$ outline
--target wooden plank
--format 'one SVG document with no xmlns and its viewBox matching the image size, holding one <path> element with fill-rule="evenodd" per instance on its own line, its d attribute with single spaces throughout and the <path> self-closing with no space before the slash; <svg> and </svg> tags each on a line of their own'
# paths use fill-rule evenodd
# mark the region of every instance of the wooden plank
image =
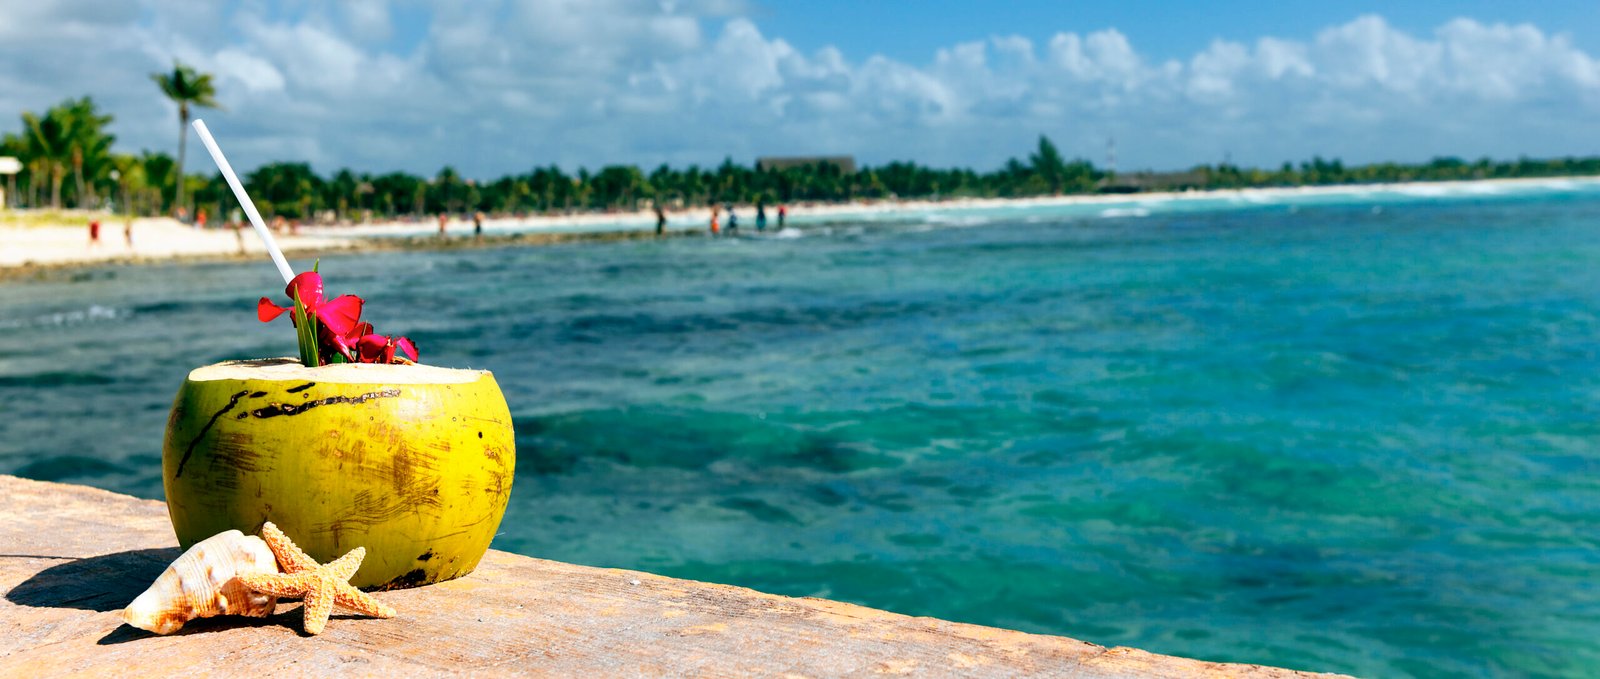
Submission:
<svg viewBox="0 0 1600 679">
<path fill-rule="evenodd" d="M 394 620 L 363 619 L 337 613 L 320 637 L 302 637 L 298 603 L 280 604 L 278 614 L 266 619 L 220 618 L 192 622 L 176 635 L 159 637 L 121 624 L 117 614 L 179 554 L 163 504 L 95 489 L 0 476 L 0 628 L 0 676 L 38 676 L 71 673 L 147 675 L 202 670 L 209 675 L 262 677 L 276 673 L 345 675 L 492 674 L 579 676 L 837 676 L 841 675 L 1154 677 L 1163 676 L 1307 677 L 1316 675 L 1252 665 L 1210 663 L 1121 648 L 1110 649 L 1070 639 L 901 615 L 828 600 L 774 596 L 736 587 L 687 581 L 637 572 L 578 566 L 491 551 L 471 576 L 429 587 L 376 594 L 402 613 Z"/>
</svg>

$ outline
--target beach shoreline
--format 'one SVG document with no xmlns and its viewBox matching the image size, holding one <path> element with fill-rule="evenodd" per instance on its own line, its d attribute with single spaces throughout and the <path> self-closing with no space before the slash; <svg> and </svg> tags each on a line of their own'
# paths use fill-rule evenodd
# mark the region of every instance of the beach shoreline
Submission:
<svg viewBox="0 0 1600 679">
<path fill-rule="evenodd" d="M 86 227 L 78 225 L 17 226 L 0 219 L 0 280 L 43 276 L 50 272 L 104 265 L 243 260 L 265 257 L 264 246 L 250 229 L 196 229 L 166 217 L 134 219 L 132 244 L 125 242 L 122 219 L 103 213 L 99 244 L 91 244 Z M 587 212 L 555 215 L 495 216 L 484 219 L 482 237 L 474 235 L 471 221 L 457 218 L 446 222 L 446 237 L 439 237 L 437 222 L 431 219 L 378 221 L 360 224 L 302 227 L 297 235 L 277 235 L 278 245 L 290 256 L 385 250 L 437 250 L 655 238 L 655 214 L 648 209 L 631 212 Z M 1466 195 L 1491 194 L 1502 189 L 1557 183 L 1600 183 L 1600 176 L 1488 179 L 1440 182 L 1322 185 L 1141 193 L 1044 196 L 1016 198 L 884 199 L 837 203 L 790 203 L 789 224 L 812 225 L 851 219 L 881 220 L 951 211 L 1103 206 L 1108 207 L 1191 201 L 1235 200 L 1254 202 L 1342 195 L 1390 193 L 1424 195 L 1454 191 Z M 710 207 L 671 211 L 665 236 L 702 235 L 710 218 Z M 754 207 L 740 206 L 747 232 L 755 230 Z M 777 228 L 776 207 L 768 212 L 768 227 Z"/>
<path fill-rule="evenodd" d="M 486 234 L 480 238 L 455 234 L 444 240 L 434 236 L 417 236 L 354 238 L 307 237 L 293 238 L 276 237 L 279 245 L 288 258 L 367 252 L 416 250 L 439 251 L 545 245 L 582 242 L 602 242 L 704 235 L 696 230 L 678 229 L 658 236 L 652 232 L 635 231 L 526 232 Z M 256 241 L 242 252 L 238 250 L 200 249 L 156 255 L 111 251 L 106 256 L 78 259 L 67 258 L 43 261 L 25 261 L 15 264 L 0 259 L 0 281 L 52 278 L 99 266 L 266 261 L 267 255 L 252 231 L 246 236 Z M 5 245 L 5 229 L 0 227 L 0 246 Z"/>
</svg>

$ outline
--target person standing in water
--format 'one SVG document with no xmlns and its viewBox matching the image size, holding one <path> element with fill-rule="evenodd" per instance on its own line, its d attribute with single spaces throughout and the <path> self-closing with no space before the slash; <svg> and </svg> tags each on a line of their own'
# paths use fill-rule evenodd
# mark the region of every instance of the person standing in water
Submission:
<svg viewBox="0 0 1600 679">
<path fill-rule="evenodd" d="M 785 227 L 786 216 L 787 212 L 786 205 L 780 204 L 778 208 L 778 217 L 777 226 L 780 231 Z"/>
<path fill-rule="evenodd" d="M 759 233 L 760 232 L 764 231 L 767 219 L 764 207 L 764 202 L 758 201 L 756 208 L 756 227 Z"/>
<path fill-rule="evenodd" d="M 710 233 L 714 236 L 719 233 L 719 225 L 718 221 L 719 217 L 719 206 L 715 204 L 711 204 L 710 227 Z"/>
<path fill-rule="evenodd" d="M 483 226 L 484 214 L 480 211 L 476 211 L 473 218 L 474 224 L 474 235 L 475 239 L 481 240 L 483 233 Z"/>
<path fill-rule="evenodd" d="M 730 235 L 734 233 L 738 227 L 737 216 L 732 203 L 728 203 L 726 207 L 728 212 L 728 231 Z"/>
<path fill-rule="evenodd" d="M 662 206 L 658 200 L 654 205 L 654 211 L 656 218 L 656 227 L 655 234 L 659 236 L 663 235 L 667 219 L 666 215 Z"/>
</svg>

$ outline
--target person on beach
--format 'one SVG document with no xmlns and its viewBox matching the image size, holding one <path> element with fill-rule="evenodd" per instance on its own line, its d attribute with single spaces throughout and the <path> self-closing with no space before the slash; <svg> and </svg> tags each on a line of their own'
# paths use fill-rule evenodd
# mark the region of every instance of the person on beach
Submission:
<svg viewBox="0 0 1600 679">
<path fill-rule="evenodd" d="M 133 235 L 133 226 L 134 218 L 130 215 L 125 218 L 124 233 L 127 247 L 131 252 L 134 248 Z"/>
<path fill-rule="evenodd" d="M 656 227 L 655 234 L 659 236 L 663 235 L 667 219 L 665 212 L 659 201 L 654 204 L 654 211 L 656 218 Z"/>
<path fill-rule="evenodd" d="M 714 203 L 711 207 L 710 224 L 710 232 L 713 236 L 719 234 L 719 225 L 718 221 L 719 217 L 719 207 Z"/>
<path fill-rule="evenodd" d="M 246 248 L 244 239 L 242 233 L 243 222 L 237 219 L 235 219 L 229 222 L 235 236 L 238 248 L 238 252 L 242 255 L 246 253 Z"/>
<path fill-rule="evenodd" d="M 780 204 L 778 208 L 778 217 L 777 226 L 780 231 L 785 227 L 787 209 L 785 204 Z"/>
<path fill-rule="evenodd" d="M 483 226 L 484 214 L 480 211 L 476 211 L 473 218 L 474 224 L 474 238 L 480 240 L 481 240 L 483 233 Z"/>
<path fill-rule="evenodd" d="M 204 207 L 197 210 L 195 221 L 195 227 L 200 230 L 204 229 L 206 225 L 208 215 Z"/>
<path fill-rule="evenodd" d="M 731 236 L 735 232 L 738 226 L 737 221 L 737 216 L 732 203 L 728 203 L 726 207 L 728 212 L 728 225 L 727 229 Z"/>
<path fill-rule="evenodd" d="M 760 232 L 764 231 L 767 219 L 764 207 L 764 202 L 758 202 L 756 208 L 756 227 L 759 233 Z"/>
<path fill-rule="evenodd" d="M 438 236 L 442 238 L 446 236 L 447 214 L 441 212 L 438 216 Z"/>
<path fill-rule="evenodd" d="M 98 219 L 91 219 L 88 224 L 89 238 L 89 246 L 91 249 L 100 246 L 100 230 L 101 226 Z"/>
</svg>

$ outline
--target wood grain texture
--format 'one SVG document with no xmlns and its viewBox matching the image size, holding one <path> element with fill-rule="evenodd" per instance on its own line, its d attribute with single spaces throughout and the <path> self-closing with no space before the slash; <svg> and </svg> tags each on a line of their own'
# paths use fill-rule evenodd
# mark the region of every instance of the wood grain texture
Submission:
<svg viewBox="0 0 1600 679">
<path fill-rule="evenodd" d="M 195 672 L 218 676 L 386 675 L 683 676 L 824 677 L 854 675 L 993 677 L 1028 675 L 1090 677 L 1326 677 L 1256 665 L 1219 664 L 1096 645 L 1070 639 L 901 615 L 828 600 L 774 596 L 736 587 L 680 580 L 637 572 L 577 566 L 491 551 L 472 575 L 432 586 L 375 595 L 401 612 L 395 620 L 366 619 L 336 613 L 320 637 L 301 636 L 299 603 L 280 604 L 277 615 L 264 619 L 218 618 L 191 622 L 177 634 L 161 637 L 122 625 L 117 614 L 179 554 L 163 504 L 90 488 L 0 477 L 0 647 L 0 676 L 113 675 Z"/>
</svg>

